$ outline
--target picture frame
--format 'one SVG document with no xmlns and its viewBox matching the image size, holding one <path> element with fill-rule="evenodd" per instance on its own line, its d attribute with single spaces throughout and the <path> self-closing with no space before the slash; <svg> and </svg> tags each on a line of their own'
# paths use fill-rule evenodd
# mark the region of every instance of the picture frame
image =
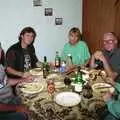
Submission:
<svg viewBox="0 0 120 120">
<path fill-rule="evenodd" d="M 33 5 L 34 7 L 41 6 L 42 6 L 42 2 L 44 1 L 40 0 L 33 0 Z"/>
<path fill-rule="evenodd" d="M 45 8 L 45 16 L 53 16 L 53 8 Z"/>
<path fill-rule="evenodd" d="M 63 18 L 55 18 L 55 25 L 62 25 L 63 23 Z"/>
</svg>

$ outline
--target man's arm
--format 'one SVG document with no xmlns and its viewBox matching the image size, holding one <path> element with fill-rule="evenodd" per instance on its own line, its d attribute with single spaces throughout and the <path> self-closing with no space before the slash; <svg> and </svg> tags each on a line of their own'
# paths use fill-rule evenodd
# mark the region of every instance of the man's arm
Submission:
<svg viewBox="0 0 120 120">
<path fill-rule="evenodd" d="M 114 71 L 113 70 L 109 64 L 108 63 L 106 59 L 103 61 L 104 68 L 108 76 L 114 80 L 115 80 L 118 75 L 118 73 Z"/>
<path fill-rule="evenodd" d="M 7 111 L 5 112 L 12 111 L 21 112 L 28 113 L 28 111 L 26 107 L 22 105 L 8 104 L 1 104 L 0 102 L 0 109 L 1 113 L 3 110 L 4 112 Z"/>
<path fill-rule="evenodd" d="M 6 72 L 12 75 L 14 75 L 22 78 L 24 73 L 19 71 L 17 71 L 11 67 L 8 66 L 6 69 L 8 71 Z"/>
<path fill-rule="evenodd" d="M 9 85 L 13 86 L 23 82 L 31 82 L 33 78 L 31 76 L 31 80 L 30 78 L 23 79 L 23 78 L 21 79 L 17 78 L 19 79 L 14 78 L 16 79 L 7 78 L 9 79 L 7 80 L 9 84 Z"/>
<path fill-rule="evenodd" d="M 118 73 L 114 71 L 108 63 L 107 60 L 103 54 L 102 51 L 97 51 L 96 53 L 95 51 L 94 58 L 99 60 L 103 62 L 103 66 L 105 71 L 106 71 L 107 75 L 114 80 L 115 80 L 118 75 Z M 93 60 L 92 62 L 94 62 Z"/>
<path fill-rule="evenodd" d="M 96 66 L 95 62 L 95 58 L 93 54 L 90 59 L 90 63 L 88 64 L 90 64 L 90 68 L 95 68 Z"/>
<path fill-rule="evenodd" d="M 20 83 L 24 82 L 24 79 L 14 79 L 8 78 L 8 84 L 12 86 L 16 85 Z"/>
<path fill-rule="evenodd" d="M 8 68 L 6 69 L 8 73 L 13 75 L 18 76 L 24 79 L 27 79 L 32 77 L 32 75 L 28 72 L 23 72 L 17 71 L 10 67 L 6 67 Z"/>
<path fill-rule="evenodd" d="M 0 111 L 16 111 L 18 106 L 20 105 L 18 105 L 6 104 L 4 104 L 0 103 Z"/>
</svg>

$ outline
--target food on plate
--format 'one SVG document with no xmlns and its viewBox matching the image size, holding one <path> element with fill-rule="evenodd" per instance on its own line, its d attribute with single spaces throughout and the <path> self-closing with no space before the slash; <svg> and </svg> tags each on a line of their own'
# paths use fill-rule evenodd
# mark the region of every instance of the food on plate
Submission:
<svg viewBox="0 0 120 120">
<path fill-rule="evenodd" d="M 59 80 L 60 78 L 60 76 L 54 73 L 49 75 L 47 75 L 49 76 L 46 78 L 51 79 Z"/>
<path fill-rule="evenodd" d="M 21 90 L 26 93 L 35 93 L 39 92 L 43 89 L 43 85 L 38 83 L 24 83 L 22 86 Z"/>
<path fill-rule="evenodd" d="M 95 83 L 97 84 L 93 84 L 92 87 L 93 91 L 97 93 L 104 93 L 109 92 L 113 93 L 114 92 L 114 88 L 109 84 L 105 83 Z"/>
<path fill-rule="evenodd" d="M 31 70 L 30 69 L 30 74 L 33 75 L 42 75 L 43 74 L 41 70 L 41 68 L 35 68 Z"/>
</svg>

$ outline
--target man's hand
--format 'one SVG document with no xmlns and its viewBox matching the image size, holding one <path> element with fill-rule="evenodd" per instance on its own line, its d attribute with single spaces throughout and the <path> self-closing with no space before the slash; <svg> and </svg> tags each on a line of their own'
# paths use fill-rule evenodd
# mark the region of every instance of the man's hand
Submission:
<svg viewBox="0 0 120 120">
<path fill-rule="evenodd" d="M 104 64 L 106 61 L 106 59 L 102 52 L 103 51 L 96 51 L 94 54 L 94 58 L 103 62 Z"/>
<path fill-rule="evenodd" d="M 33 81 L 34 77 L 34 75 L 33 77 L 30 73 L 26 72 L 24 74 L 23 72 L 22 79 L 23 77 L 23 82 L 29 82 Z"/>
<path fill-rule="evenodd" d="M 26 72 L 22 74 L 22 78 L 26 79 L 27 78 L 31 76 L 31 74 L 27 72 Z"/>
<path fill-rule="evenodd" d="M 103 97 L 104 101 L 108 101 L 112 99 L 112 94 L 109 92 L 105 93 L 105 95 Z"/>
</svg>

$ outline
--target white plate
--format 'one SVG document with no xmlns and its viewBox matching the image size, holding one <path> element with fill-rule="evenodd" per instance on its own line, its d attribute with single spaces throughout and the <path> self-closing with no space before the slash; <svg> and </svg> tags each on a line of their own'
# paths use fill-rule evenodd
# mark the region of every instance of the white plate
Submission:
<svg viewBox="0 0 120 120">
<path fill-rule="evenodd" d="M 55 99 L 54 99 L 56 103 L 62 106 L 64 106 L 69 107 L 74 106 L 80 103 L 81 99 L 81 98 L 78 94 L 71 92 L 61 92 L 63 93 L 58 93 L 60 94 L 56 95 Z"/>
<path fill-rule="evenodd" d="M 0 89 L 4 87 L 2 86 L 4 85 L 0 84 Z"/>
<path fill-rule="evenodd" d="M 31 70 L 28 72 L 32 75 L 36 76 L 40 75 L 39 76 L 41 75 L 42 77 L 43 73 L 41 69 L 42 68 L 35 68 Z"/>
<path fill-rule="evenodd" d="M 110 84 L 104 83 L 96 83 L 92 85 L 92 88 L 94 92 L 100 93 L 109 92 L 113 93 L 115 89 L 114 90 L 114 86 L 113 88 Z"/>
<path fill-rule="evenodd" d="M 42 84 L 36 83 L 25 83 L 21 86 L 24 88 L 21 88 L 21 91 L 28 94 L 34 94 L 38 93 L 42 91 L 44 87 Z"/>
</svg>

